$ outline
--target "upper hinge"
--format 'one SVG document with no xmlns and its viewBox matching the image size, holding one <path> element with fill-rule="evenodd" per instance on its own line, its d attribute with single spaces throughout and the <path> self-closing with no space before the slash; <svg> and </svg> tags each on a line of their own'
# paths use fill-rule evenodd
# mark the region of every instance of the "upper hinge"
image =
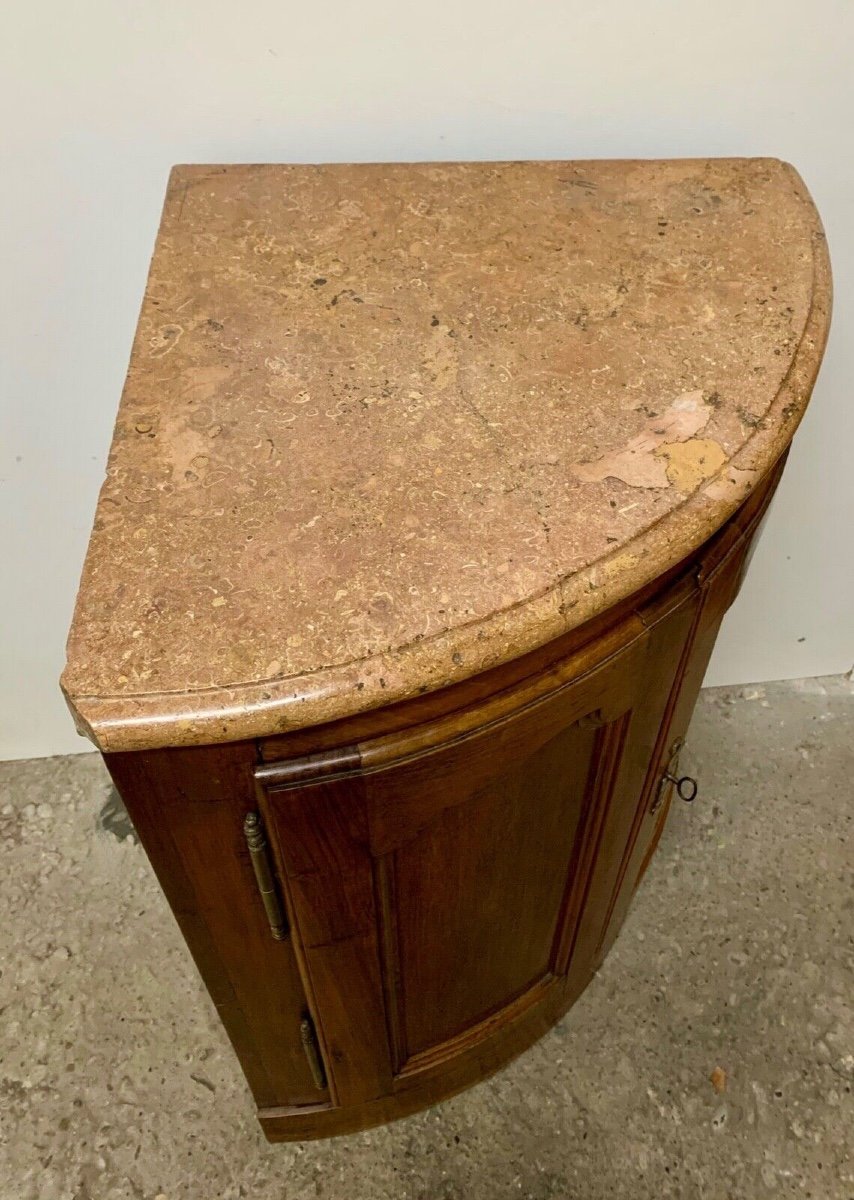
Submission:
<svg viewBox="0 0 854 1200">
<path fill-rule="evenodd" d="M 288 925 L 283 906 L 276 886 L 269 848 L 263 824 L 258 812 L 249 812 L 244 819 L 244 834 L 259 891 L 273 937 L 277 940 L 285 939 L 288 932 Z"/>
</svg>

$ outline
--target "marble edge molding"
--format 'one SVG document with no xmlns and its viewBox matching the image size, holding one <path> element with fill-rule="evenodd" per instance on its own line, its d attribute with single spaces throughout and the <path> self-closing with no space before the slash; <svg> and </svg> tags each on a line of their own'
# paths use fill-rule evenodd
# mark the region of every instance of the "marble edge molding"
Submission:
<svg viewBox="0 0 854 1200">
<path fill-rule="evenodd" d="M 820 365 L 830 326 L 832 279 L 826 240 L 820 216 L 797 170 L 785 163 L 797 196 L 812 212 L 813 277 L 809 311 L 789 368 L 763 422 L 732 457 L 678 507 L 609 554 L 539 594 L 489 616 L 390 651 L 288 677 L 191 691 L 108 695 L 71 694 L 62 680 L 60 685 L 79 732 L 106 753 L 213 744 L 261 738 L 319 725 L 397 703 L 462 681 L 527 654 L 579 626 L 638 591 L 696 549 L 724 524 L 788 447 L 806 409 Z"/>
</svg>

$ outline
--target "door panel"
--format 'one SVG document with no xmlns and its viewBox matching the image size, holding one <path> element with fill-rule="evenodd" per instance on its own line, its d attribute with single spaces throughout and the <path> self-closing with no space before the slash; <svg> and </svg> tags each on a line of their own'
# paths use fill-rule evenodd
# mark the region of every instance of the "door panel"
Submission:
<svg viewBox="0 0 854 1200">
<path fill-rule="evenodd" d="M 386 999 L 381 969 L 380 922 L 374 863 L 370 853 L 364 779 L 357 775 L 341 780 L 333 779 L 279 791 L 268 788 L 260 799 L 267 827 L 279 861 L 298 954 L 301 960 L 333 1099 L 342 1106 L 360 1103 L 390 1091 L 393 1071 L 386 1018 Z"/>
<path fill-rule="evenodd" d="M 258 767 L 265 816 L 277 849 L 336 1103 L 359 1104 L 453 1071 L 467 1055 L 474 1061 L 532 1008 L 555 1014 L 573 984 L 573 956 L 587 907 L 596 910 L 594 949 L 613 896 L 593 869 L 607 844 L 613 867 L 612 889 L 626 849 L 659 725 L 692 618 L 690 586 L 672 601 L 666 631 L 632 616 L 614 652 L 591 664 L 580 652 L 538 679 L 433 725 L 351 748 L 330 765 L 305 761 Z M 588 934 L 581 968 L 591 959 Z"/>
<path fill-rule="evenodd" d="M 421 834 L 394 852 L 388 867 L 394 878 L 396 933 L 406 1047 L 413 1056 L 454 1037 L 518 996 L 550 972 L 556 931 L 564 898 L 592 757 L 596 730 L 573 726 L 533 753 L 507 766 L 489 785 L 480 788 L 458 805 L 444 809 Z"/>
</svg>

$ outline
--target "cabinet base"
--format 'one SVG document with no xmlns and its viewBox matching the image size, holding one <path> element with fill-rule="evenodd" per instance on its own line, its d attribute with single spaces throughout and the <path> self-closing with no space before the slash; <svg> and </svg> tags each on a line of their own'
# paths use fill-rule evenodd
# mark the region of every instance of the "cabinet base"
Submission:
<svg viewBox="0 0 854 1200">
<path fill-rule="evenodd" d="M 400 1091 L 357 1106 L 342 1108 L 327 1104 L 312 1106 L 259 1108 L 257 1116 L 266 1139 L 271 1143 L 320 1139 L 351 1134 L 407 1117 L 466 1090 L 490 1077 L 527 1050 L 561 1019 L 577 1000 L 596 974 L 605 956 L 601 955 L 592 965 L 558 994 L 553 992 L 541 1004 L 528 1009 L 506 1028 L 499 1042 L 494 1038 L 466 1055 L 452 1080 L 445 1069 L 440 1076 L 428 1071 L 407 1078 Z"/>
</svg>

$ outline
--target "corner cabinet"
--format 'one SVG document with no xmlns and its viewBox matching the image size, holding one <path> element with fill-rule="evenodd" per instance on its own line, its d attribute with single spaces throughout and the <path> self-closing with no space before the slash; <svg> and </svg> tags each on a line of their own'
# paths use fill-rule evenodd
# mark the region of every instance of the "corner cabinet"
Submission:
<svg viewBox="0 0 854 1200">
<path fill-rule="evenodd" d="M 585 987 L 614 939 L 666 821 L 681 746 L 721 618 L 736 592 L 752 538 L 779 473 L 775 473 L 725 528 L 695 556 L 588 631 L 582 630 L 507 668 L 425 699 L 362 717 L 349 737 L 348 722 L 256 743 L 109 755 L 105 757 L 244 1066 L 268 1138 L 300 1139 L 355 1130 L 413 1112 L 482 1079 L 531 1044 L 559 1018 Z"/>
<path fill-rule="evenodd" d="M 269 1139 L 302 1139 L 360 1130 L 426 1107 L 484 1078 L 545 1033 L 581 993 L 612 944 L 659 839 L 675 791 L 690 800 L 696 784 L 680 775 L 680 753 L 720 622 L 732 599 L 818 372 L 829 327 L 832 280 L 821 219 L 794 168 L 771 158 L 556 162 L 184 165 L 173 169 L 74 613 L 61 685 L 79 728 L 101 751 L 235 1048 Z"/>
</svg>

